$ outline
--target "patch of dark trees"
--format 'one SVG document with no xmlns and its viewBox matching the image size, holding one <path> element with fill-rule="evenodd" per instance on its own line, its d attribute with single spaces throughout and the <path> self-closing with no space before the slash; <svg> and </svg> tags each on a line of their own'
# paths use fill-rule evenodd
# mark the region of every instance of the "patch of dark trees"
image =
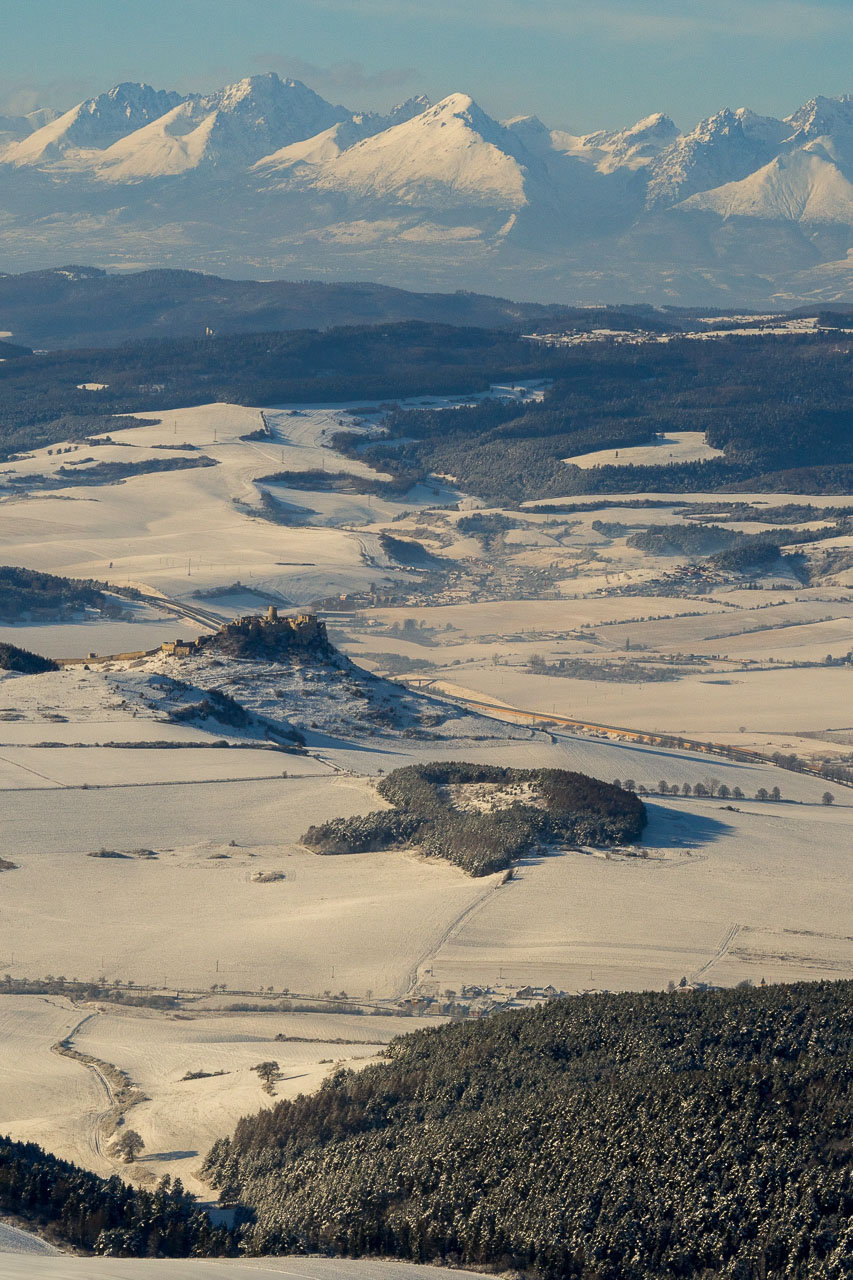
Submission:
<svg viewBox="0 0 853 1280">
<path fill-rule="evenodd" d="M 0 360 L 14 359 L 33 354 L 32 349 L 28 347 L 2 340 L 0 343 Z"/>
<path fill-rule="evenodd" d="M 148 458 L 133 462 L 103 462 L 82 468 L 61 466 L 51 475 L 24 475 L 12 477 L 12 483 L 28 490 L 54 489 L 81 486 L 117 484 L 141 475 L 215 466 L 219 464 L 216 460 L 205 455 L 193 457 Z"/>
<path fill-rule="evenodd" d="M 120 417 L 107 412 L 100 414 L 82 413 L 71 407 L 70 392 L 67 400 L 69 408 L 57 417 L 42 420 L 37 416 L 31 417 L 25 402 L 14 411 L 14 416 L 0 425 L 0 460 L 10 460 L 30 450 L 66 441 L 87 441 L 90 448 L 102 445 L 130 445 L 123 439 L 91 439 L 111 431 L 124 432 L 136 426 L 158 425 L 160 418 Z M 3 368 L 0 364 L 0 399 L 4 399 L 2 386 Z M 87 394 L 74 387 L 77 397 Z M 13 393 L 11 401 L 17 400 L 17 393 Z"/>
<path fill-rule="evenodd" d="M 5 642 L 0 642 L 0 670 L 5 670 L 23 674 L 38 674 L 59 669 L 59 664 L 51 659 Z"/>
<path fill-rule="evenodd" d="M 311 516 L 316 514 L 311 508 L 283 501 L 272 495 L 265 490 L 259 489 L 259 507 L 253 513 L 249 507 L 243 509 L 274 524 L 290 527 L 306 524 Z"/>
<path fill-rule="evenodd" d="M 783 567 L 806 579 L 809 568 L 799 553 L 783 554 L 782 548 L 850 535 L 853 531 L 853 522 L 846 513 L 819 529 L 768 529 L 751 535 L 719 526 L 699 523 L 648 526 L 633 532 L 629 526 L 616 522 L 592 521 L 592 528 L 609 537 L 628 535 L 627 545 L 655 555 L 684 555 L 690 557 L 708 557 L 709 565 L 723 571 L 742 572 L 761 572 Z"/>
<path fill-rule="evenodd" d="M 177 723 L 184 723 L 210 719 L 214 719 L 220 723 L 237 728 L 245 728 L 252 723 L 252 717 L 245 707 L 235 699 L 221 690 L 210 689 L 200 701 L 186 704 L 170 712 L 169 719 Z"/>
<path fill-rule="evenodd" d="M 681 669 L 659 665 L 655 666 L 631 661 L 611 662 L 606 661 L 597 662 L 582 658 L 561 658 L 550 664 L 540 655 L 533 654 L 526 667 L 532 674 L 576 679 L 625 683 L 663 682 L 678 680 L 686 673 Z"/>
<path fill-rule="evenodd" d="M 105 1179 L 49 1154 L 36 1145 L 0 1137 L 0 1212 L 13 1215 L 38 1228 L 50 1240 L 90 1253 L 121 1257 L 231 1256 L 237 1251 L 230 1231 L 213 1225 L 209 1216 L 196 1208 L 195 1197 L 185 1191 L 179 1179 L 163 1178 L 154 1190 L 136 1189 L 115 1176 Z"/>
<path fill-rule="evenodd" d="M 185 704 L 169 712 L 169 720 L 176 723 L 195 723 L 213 720 L 219 724 L 241 730 L 257 727 L 273 738 L 301 746 L 305 744 L 303 736 L 289 724 L 278 724 L 261 717 L 255 717 L 238 701 L 220 689 L 202 690 L 203 696 L 200 700 Z"/>
<path fill-rule="evenodd" d="M 104 594 L 105 584 L 92 580 L 79 580 L 12 566 L 0 566 L 0 619 L 7 622 L 17 621 L 24 617 L 35 619 L 67 616 L 89 608 L 107 615 L 121 613 L 120 607 L 112 604 Z"/>
<path fill-rule="evenodd" d="M 473 536 L 479 540 L 486 551 L 490 550 L 502 541 L 505 533 L 511 529 L 518 527 L 519 521 L 500 513 L 475 513 L 461 517 L 457 522 L 456 528 L 460 534 Z"/>
<path fill-rule="evenodd" d="M 318 1252 L 352 1256 L 379 1255 L 556 1280 L 842 1280 L 853 1268 L 853 1156 L 849 1137 L 853 1092 L 853 983 L 845 981 L 712 991 L 610 994 L 559 999 L 540 1008 L 412 1033 L 391 1043 L 388 1061 L 357 1072 L 338 1070 L 315 1094 L 285 1101 L 240 1122 L 232 1138 L 216 1142 L 204 1168 L 226 1203 L 240 1202 L 251 1217 L 242 1244 L 250 1253 Z"/>
<path fill-rule="evenodd" d="M 284 470 L 258 477 L 255 483 L 276 483 L 292 489 L 319 492 L 354 493 L 381 496 L 391 499 L 402 496 L 419 478 L 413 473 L 401 472 L 388 479 L 382 479 L 345 472 L 332 472 L 317 468 L 300 471 Z M 348 444 L 352 433 L 342 433 Z"/>
<path fill-rule="evenodd" d="M 346 819 L 337 819 L 309 828 L 302 839 L 307 846 L 322 854 L 348 854 L 417 844 L 423 856 L 444 858 L 475 877 L 505 870 L 537 844 L 565 840 L 587 844 L 626 843 L 639 838 L 647 822 L 646 808 L 636 795 L 611 784 L 574 772 L 557 769 L 517 769 L 461 762 L 439 762 L 398 768 L 381 780 L 376 790 L 393 808 Z M 518 800 L 505 807 L 482 812 L 463 811 L 453 807 L 445 787 L 483 783 L 514 788 L 530 783 L 542 807 Z"/>
<path fill-rule="evenodd" d="M 380 547 L 387 556 L 402 566 L 416 568 L 436 568 L 445 564 L 444 560 L 430 551 L 415 539 L 405 539 L 399 538 L 382 531 L 379 535 Z"/>
</svg>

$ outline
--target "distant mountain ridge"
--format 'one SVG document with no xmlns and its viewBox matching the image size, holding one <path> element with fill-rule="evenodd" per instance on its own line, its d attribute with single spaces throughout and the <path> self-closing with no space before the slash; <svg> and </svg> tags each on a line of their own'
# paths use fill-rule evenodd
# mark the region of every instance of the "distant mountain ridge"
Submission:
<svg viewBox="0 0 853 1280">
<path fill-rule="evenodd" d="M 97 267 L 67 266 L 60 268 L 0 276 L 0 329 L 13 333 L 15 341 L 41 349 L 105 347 L 140 339 L 204 336 L 209 329 L 218 334 L 329 328 L 337 326 L 419 321 L 489 328 L 518 328 L 554 317 L 557 308 L 470 293 L 415 293 L 371 283 L 340 283 L 234 280 L 194 272 L 164 269 L 110 274 Z M 0 341 L 0 358 L 22 354 L 25 348 Z"/>
<path fill-rule="evenodd" d="M 853 96 L 814 97 L 783 120 L 725 107 L 683 134 L 666 115 L 658 112 L 624 129 L 577 135 L 550 128 L 533 115 L 497 122 L 466 93 L 454 93 L 435 104 L 416 96 L 383 116 L 329 103 L 302 82 L 258 74 L 206 95 L 159 90 L 144 84 L 121 84 L 56 116 L 48 111 L 0 119 L 0 209 L 5 267 L 19 270 L 82 257 L 116 267 L 168 265 L 234 274 L 369 278 L 404 287 L 498 291 L 537 300 L 612 302 L 625 298 L 691 304 L 729 299 L 757 305 L 839 300 L 849 295 L 853 260 Z"/>
</svg>

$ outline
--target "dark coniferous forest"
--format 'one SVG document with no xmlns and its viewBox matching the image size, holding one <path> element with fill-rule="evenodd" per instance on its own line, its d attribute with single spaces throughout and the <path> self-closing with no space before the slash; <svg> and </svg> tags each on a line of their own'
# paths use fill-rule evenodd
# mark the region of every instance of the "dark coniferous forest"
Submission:
<svg viewBox="0 0 853 1280">
<path fill-rule="evenodd" d="M 255 1215 L 243 1242 L 251 1252 L 308 1251 L 368 1254 L 521 1272 L 550 1280 L 840 1280 L 853 1274 L 851 1115 L 853 1111 L 853 982 L 821 983 L 711 992 L 633 993 L 560 999 L 540 1008 L 412 1034 L 391 1043 L 388 1062 L 356 1073 L 339 1071 L 313 1096 L 283 1102 L 240 1123 L 232 1139 L 215 1144 L 206 1170 L 227 1201 L 240 1201 Z"/>
<path fill-rule="evenodd" d="M 106 1180 L 46 1152 L 35 1144 L 0 1138 L 0 1214 L 12 1214 L 59 1244 L 111 1256 L 219 1256 L 236 1251 L 230 1233 L 212 1225 L 209 1215 L 197 1209 L 194 1197 L 185 1192 L 179 1180 L 166 1177 L 153 1190 L 135 1189 L 114 1176 Z"/>
</svg>

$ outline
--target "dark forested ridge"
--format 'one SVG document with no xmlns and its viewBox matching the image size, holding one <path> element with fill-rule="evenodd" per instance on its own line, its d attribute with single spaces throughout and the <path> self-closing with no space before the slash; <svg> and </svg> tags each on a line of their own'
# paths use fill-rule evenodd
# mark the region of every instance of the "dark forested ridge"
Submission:
<svg viewBox="0 0 853 1280">
<path fill-rule="evenodd" d="M 41 1229 L 49 1239 L 84 1250 L 111 1256 L 220 1256 L 234 1251 L 233 1240 L 227 1231 L 213 1226 L 208 1215 L 196 1209 L 194 1196 L 184 1191 L 179 1179 L 164 1178 L 154 1190 L 135 1189 L 114 1176 L 106 1180 L 43 1151 L 38 1145 L 0 1138 L 0 1213 L 12 1214 Z"/>
<path fill-rule="evenodd" d="M 5 670 L 21 674 L 38 674 L 58 669 L 58 664 L 51 659 L 5 642 L 0 642 L 0 671 Z"/>
<path fill-rule="evenodd" d="M 0 622 L 14 622 L 23 618 L 38 619 L 70 616 L 84 609 L 92 609 L 108 613 L 120 613 L 119 606 L 111 602 L 104 593 L 105 584 L 91 580 L 74 579 L 19 567 L 0 565 Z"/>
<path fill-rule="evenodd" d="M 623 312 L 604 308 L 595 312 L 512 301 L 468 292 L 418 293 L 368 282 L 270 281 L 234 280 L 187 270 L 160 269 L 110 274 L 96 267 L 72 266 L 0 276 L 0 309 L 5 325 L 26 343 L 42 348 L 109 346 L 140 339 L 201 336 L 208 327 L 221 334 L 398 322 L 410 320 L 495 328 L 559 320 L 602 324 L 602 317 L 615 328 L 646 327 L 677 328 L 677 322 L 654 315 L 651 306 Z"/>
<path fill-rule="evenodd" d="M 646 808 L 634 793 L 579 773 L 558 769 L 524 769 L 451 761 L 406 766 L 392 771 L 376 786 L 380 796 L 394 807 L 310 827 L 302 838 L 305 844 L 323 854 L 347 854 L 416 844 L 423 856 L 444 858 L 476 877 L 506 869 L 539 841 L 576 841 L 595 844 L 625 843 L 639 838 L 647 822 Z M 455 807 L 450 792 L 451 787 L 502 788 L 506 805 L 471 811 Z"/>
<path fill-rule="evenodd" d="M 838 982 L 699 993 L 603 995 L 562 999 L 532 1011 L 500 1014 L 485 1022 L 420 1031 L 391 1043 L 388 1062 L 356 1073 L 339 1071 L 314 1095 L 283 1102 L 240 1123 L 233 1137 L 216 1143 L 206 1162 L 207 1173 L 227 1201 L 239 1201 L 254 1214 L 244 1244 L 251 1252 L 310 1251 L 366 1253 L 522 1272 L 553 1280 L 840 1280 L 853 1274 L 851 1118 L 853 1098 L 853 982 Z"/>
</svg>

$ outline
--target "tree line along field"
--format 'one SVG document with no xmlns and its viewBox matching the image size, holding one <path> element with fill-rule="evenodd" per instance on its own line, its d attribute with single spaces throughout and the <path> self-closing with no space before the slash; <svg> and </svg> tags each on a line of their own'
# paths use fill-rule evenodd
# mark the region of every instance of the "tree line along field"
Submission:
<svg viewBox="0 0 853 1280">
<path fill-rule="evenodd" d="M 76 432 L 79 438 L 116 428 L 115 415 L 224 401 L 238 404 L 317 403 L 484 390 L 498 379 L 544 376 L 559 366 L 561 357 L 538 351 L 511 333 L 413 322 L 372 326 L 353 326 L 321 332 L 310 330 L 191 339 L 153 340 L 107 349 L 53 352 L 10 358 L 0 364 L 0 449 L 3 455 L 65 439 Z M 101 388 L 96 391 L 81 389 L 86 384 Z"/>
</svg>

